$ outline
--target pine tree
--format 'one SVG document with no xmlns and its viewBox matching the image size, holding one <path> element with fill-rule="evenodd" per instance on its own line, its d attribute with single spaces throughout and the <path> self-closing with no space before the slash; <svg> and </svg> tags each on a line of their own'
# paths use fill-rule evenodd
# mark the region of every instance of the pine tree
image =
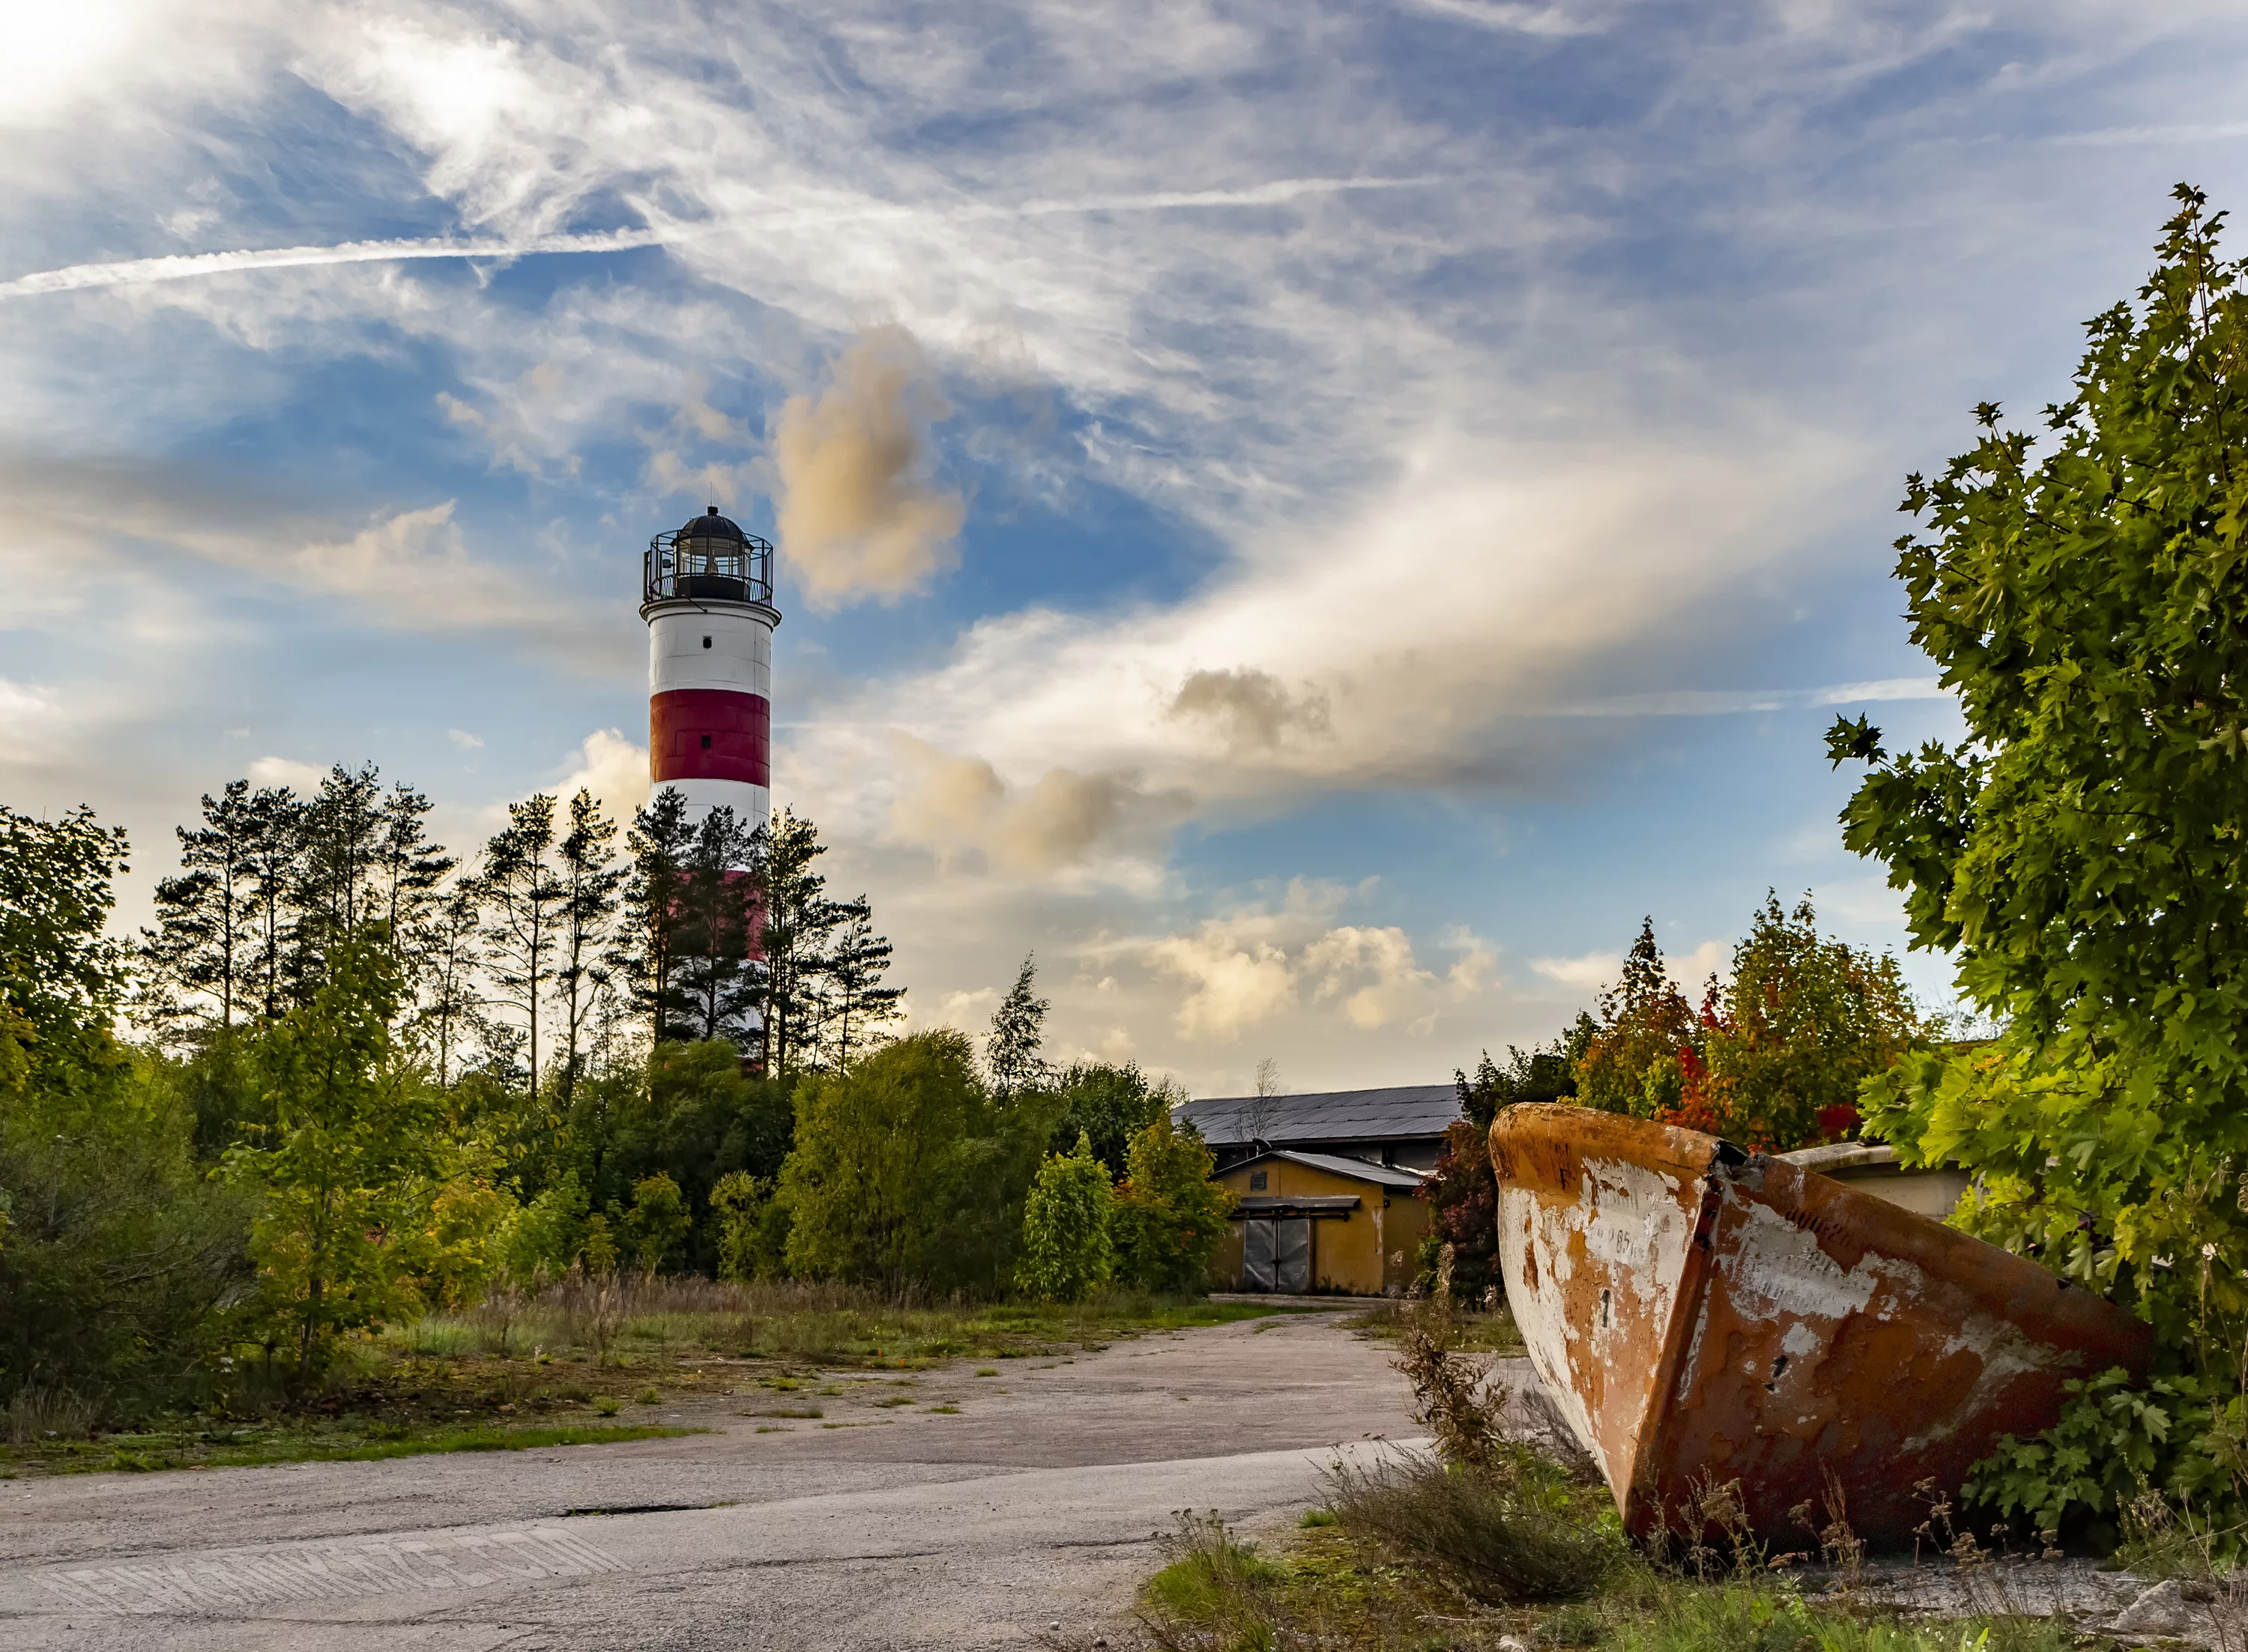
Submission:
<svg viewBox="0 0 2248 1652">
<path fill-rule="evenodd" d="M 382 799 L 370 870 L 369 915 L 382 920 L 395 945 L 406 949 L 424 917 L 446 897 L 441 893 L 446 876 L 456 867 L 458 860 L 426 835 L 425 819 L 433 806 L 426 795 L 397 782 Z"/>
<path fill-rule="evenodd" d="M 300 974 L 297 963 L 298 871 L 304 858 L 303 829 L 305 806 L 288 787 L 264 787 L 250 794 L 243 815 L 250 929 L 250 977 L 259 1013 L 267 1020 L 278 1019 L 289 1007 L 293 984 Z"/>
<path fill-rule="evenodd" d="M 624 886 L 625 924 L 611 966 L 628 978 L 634 1006 L 648 1018 L 652 1042 L 684 1035 L 691 1006 L 680 985 L 680 947 L 688 864 L 696 833 L 687 816 L 684 795 L 667 785 L 637 812 L 626 839 L 630 863 Z"/>
<path fill-rule="evenodd" d="M 481 943 L 483 922 L 479 886 L 473 878 L 459 880 L 422 918 L 412 943 L 421 969 L 423 995 L 420 1018 L 435 1037 L 437 1081 L 442 1087 L 451 1085 L 455 1049 L 484 1028 L 483 1003 L 479 989 L 483 956 Z"/>
<path fill-rule="evenodd" d="M 581 788 L 570 803 L 569 826 L 556 850 L 560 895 L 555 977 L 563 1016 L 564 1064 L 560 1080 L 562 1105 L 568 1106 L 580 1067 L 582 1038 L 589 1018 L 611 982 L 608 946 L 624 871 L 613 862 L 616 826 L 602 812 L 588 790 Z"/>
<path fill-rule="evenodd" d="M 846 920 L 846 906 L 826 899 L 825 878 L 810 868 L 825 850 L 813 824 L 785 810 L 772 824 L 761 860 L 758 890 L 762 963 L 759 1003 L 763 1024 L 763 1059 L 765 1072 L 777 1075 L 801 1065 L 805 1051 L 815 1054 L 833 960 L 829 949 L 833 933 Z"/>
<path fill-rule="evenodd" d="M 538 1095 L 540 1067 L 539 1009 L 553 975 L 563 887 L 553 863 L 556 798 L 542 793 L 509 806 L 510 824 L 488 842 L 477 888 L 490 921 L 483 932 L 490 978 L 503 1001 L 521 1014 L 525 1038 L 531 1097 Z"/>
<path fill-rule="evenodd" d="M 749 831 L 727 805 L 706 812 L 696 826 L 680 870 L 679 890 L 672 908 L 675 980 L 683 1011 L 680 1031 L 696 1039 L 729 1038 L 746 1044 L 761 994 L 756 962 L 757 860 L 764 854 L 763 828 Z"/>
<path fill-rule="evenodd" d="M 882 1025 L 897 1019 L 905 989 L 881 984 L 893 959 L 892 943 L 872 929 L 869 903 L 863 895 L 855 901 L 839 904 L 844 919 L 828 953 L 823 1004 L 827 1060 L 835 1072 L 846 1072 L 853 1060 L 882 1040 Z"/>
<path fill-rule="evenodd" d="M 379 772 L 371 763 L 353 771 L 334 764 L 317 793 L 307 800 L 298 822 L 302 835 L 301 885 L 295 896 L 302 915 L 298 929 L 300 991 L 307 991 L 321 970 L 324 956 L 342 936 L 354 932 L 366 918 L 371 874 L 380 852 L 383 815 Z"/>
<path fill-rule="evenodd" d="M 161 1005 L 161 1018 L 177 1024 L 199 1013 L 182 995 L 215 1001 L 215 1011 L 202 1011 L 203 1019 L 223 1032 L 249 1010 L 253 933 L 251 857 L 254 838 L 247 780 L 229 784 L 216 799 L 206 793 L 201 799 L 203 824 L 200 828 L 177 827 L 182 874 L 159 881 L 154 899 L 159 927 L 141 931 L 140 954 Z"/>
<path fill-rule="evenodd" d="M 1014 984 L 995 1014 L 986 1045 L 985 1063 L 994 1096 L 1004 1101 L 1025 1091 L 1044 1088 L 1051 1083 L 1052 1073 L 1041 1053 L 1043 1021 L 1051 1004 L 1035 994 L 1035 955 L 1026 956 Z"/>
</svg>

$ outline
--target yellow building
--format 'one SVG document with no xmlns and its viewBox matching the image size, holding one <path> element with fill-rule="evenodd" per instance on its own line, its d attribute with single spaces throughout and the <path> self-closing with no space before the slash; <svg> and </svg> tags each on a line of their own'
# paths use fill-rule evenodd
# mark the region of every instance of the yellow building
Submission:
<svg viewBox="0 0 2248 1652">
<path fill-rule="evenodd" d="M 1324 1292 L 1365 1295 L 1401 1294 L 1416 1275 L 1415 1250 L 1429 1220 L 1429 1206 L 1418 1195 L 1421 1174 L 1346 1155 L 1270 1149 L 1225 1169 L 1214 1178 L 1236 1194 L 1239 1204 L 1214 1270 L 1233 1290 L 1281 1292 Z"/>
</svg>

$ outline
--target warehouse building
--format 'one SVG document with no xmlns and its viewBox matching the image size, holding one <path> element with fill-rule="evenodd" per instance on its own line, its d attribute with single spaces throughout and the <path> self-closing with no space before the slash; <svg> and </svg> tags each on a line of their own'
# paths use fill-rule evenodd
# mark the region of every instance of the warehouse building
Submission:
<svg viewBox="0 0 2248 1652">
<path fill-rule="evenodd" d="M 1188 1103 L 1177 1116 L 1199 1128 L 1218 1162 L 1215 1179 L 1237 1195 L 1237 1210 L 1214 1271 L 1234 1291 L 1377 1295 L 1402 1293 L 1417 1272 L 1417 1249 L 1430 1217 L 1420 1184 L 1435 1164 L 1445 1128 L 1461 1117 L 1455 1086 L 1440 1085 L 1278 1096 L 1216 1098 Z"/>
</svg>

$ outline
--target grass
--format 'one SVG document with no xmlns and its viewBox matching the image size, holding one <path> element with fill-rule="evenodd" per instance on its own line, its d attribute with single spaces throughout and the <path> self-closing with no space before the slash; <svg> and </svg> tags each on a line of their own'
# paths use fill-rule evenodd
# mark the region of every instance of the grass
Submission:
<svg viewBox="0 0 2248 1652">
<path fill-rule="evenodd" d="M 1400 1345 L 1394 1365 L 1411 1381 L 1417 1419 L 1436 1440 L 1440 1456 L 1395 1451 L 1368 1460 L 1338 1459 L 1327 1471 L 1325 1505 L 1305 1512 L 1285 1546 L 1268 1554 L 1233 1532 L 1216 1513 L 1182 1512 L 1162 1545 L 1165 1564 L 1142 1589 L 1142 1624 L 1159 1648 L 1193 1652 L 1501 1652 L 1501 1649 L 1597 1647 L 1614 1652 L 2060 1652 L 2080 1644 L 2071 1623 L 1994 1614 L 1928 1622 L 1842 1601 L 1805 1601 L 1794 1577 L 1750 1539 L 1735 1486 L 1707 1486 L 1690 1524 L 1733 1534 L 1720 1550 L 1696 1541 L 1679 1566 L 1661 1564 L 1630 1547 L 1589 1460 L 1508 1436 L 1501 1426 L 1510 1399 L 1470 1327 L 1444 1303 L 1408 1305 L 1387 1322 Z"/>
<path fill-rule="evenodd" d="M 1317 1509 L 1286 1545 L 1269 1553 L 1231 1531 L 1215 1513 L 1182 1512 L 1162 1543 L 1166 1564 L 1142 1587 L 1141 1622 L 1155 1645 L 1172 1652 L 1492 1652 L 1509 1647 L 1601 1649 L 1601 1652 L 2066 1652 L 2081 1643 L 2067 1623 L 1996 1616 L 1916 1622 L 1887 1612 L 1804 1600 L 1785 1573 L 1699 1582 L 1627 1556 L 1575 1601 L 1494 1601 L 1465 1587 L 1450 1562 L 1368 1536 L 1330 1509 Z"/>
<path fill-rule="evenodd" d="M 1259 1319 L 1299 1309 L 1116 1292 L 1074 1305 L 943 1301 L 889 1297 L 850 1285 L 796 1282 L 737 1284 L 691 1278 L 647 1279 L 620 1276 L 609 1280 L 573 1278 L 529 1299 L 503 1292 L 465 1313 L 434 1315 L 387 1333 L 384 1341 L 407 1357 L 456 1359 L 470 1354 L 511 1357 L 525 1351 L 555 1360 L 661 1363 L 699 1354 L 734 1360 L 771 1360 L 826 1367 L 913 1368 L 958 1358 L 1058 1357 L 1100 1348 L 1119 1336 Z"/>
<path fill-rule="evenodd" d="M 1140 1334 L 1258 1319 L 1289 1309 L 1120 1293 L 1072 1306 L 891 1299 L 844 1285 L 577 1278 L 530 1297 L 501 1291 L 470 1310 L 435 1313 L 347 1345 L 325 1378 L 308 1392 L 291 1393 L 284 1365 L 243 1348 L 210 1374 L 196 1408 L 127 1416 L 62 1390 L 29 1389 L 0 1412 L 0 1477 L 99 1470 L 280 1462 L 372 1452 L 382 1429 L 415 1440 L 559 1428 L 612 1440 L 677 1430 L 600 1428 L 628 1405 L 655 1406 L 767 1390 L 836 1398 L 876 1373 L 908 1373 L 965 1360 L 996 1375 L 1004 1360 L 1056 1361 Z"/>
<path fill-rule="evenodd" d="M 1491 1313 L 1456 1312 L 1450 1318 L 1458 1350 L 1464 1352 L 1516 1355 L 1524 1353 L 1524 1344 L 1510 1313 L 1503 1307 Z M 1399 1300 L 1386 1300 L 1340 1320 L 1344 1327 L 1367 1338 L 1387 1340 L 1402 1338 L 1414 1322 L 1418 1304 Z"/>
<path fill-rule="evenodd" d="M 428 1454 L 526 1450 L 545 1447 L 593 1445 L 686 1435 L 702 1430 L 661 1426 L 472 1426 L 419 1429 L 376 1422 L 366 1426 L 151 1431 L 108 1436 L 99 1441 L 49 1443 L 34 1464 L 44 1472 L 140 1471 L 251 1466 L 301 1462 L 378 1460 Z"/>
<path fill-rule="evenodd" d="M 1528 1448 L 1516 1448 L 1483 1472 L 1417 1454 L 1395 1453 L 1360 1467 L 1338 1460 L 1326 1472 L 1329 1508 L 1340 1525 L 1402 1556 L 1443 1568 L 1463 1592 L 1484 1602 L 1567 1601 L 1593 1592 L 1623 1564 L 1628 1550 L 1606 1491 L 1573 1482 L 1557 1463 Z"/>
</svg>

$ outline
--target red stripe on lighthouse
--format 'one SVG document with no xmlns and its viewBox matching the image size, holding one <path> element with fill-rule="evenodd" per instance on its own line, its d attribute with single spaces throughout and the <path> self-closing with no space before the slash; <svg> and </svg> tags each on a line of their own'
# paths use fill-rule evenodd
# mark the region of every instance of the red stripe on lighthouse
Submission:
<svg viewBox="0 0 2248 1652">
<path fill-rule="evenodd" d="M 689 779 L 717 779 L 769 786 L 769 703 L 763 696 L 728 689 L 688 689 L 655 692 L 650 699 L 651 776 L 655 784 Z"/>
</svg>

